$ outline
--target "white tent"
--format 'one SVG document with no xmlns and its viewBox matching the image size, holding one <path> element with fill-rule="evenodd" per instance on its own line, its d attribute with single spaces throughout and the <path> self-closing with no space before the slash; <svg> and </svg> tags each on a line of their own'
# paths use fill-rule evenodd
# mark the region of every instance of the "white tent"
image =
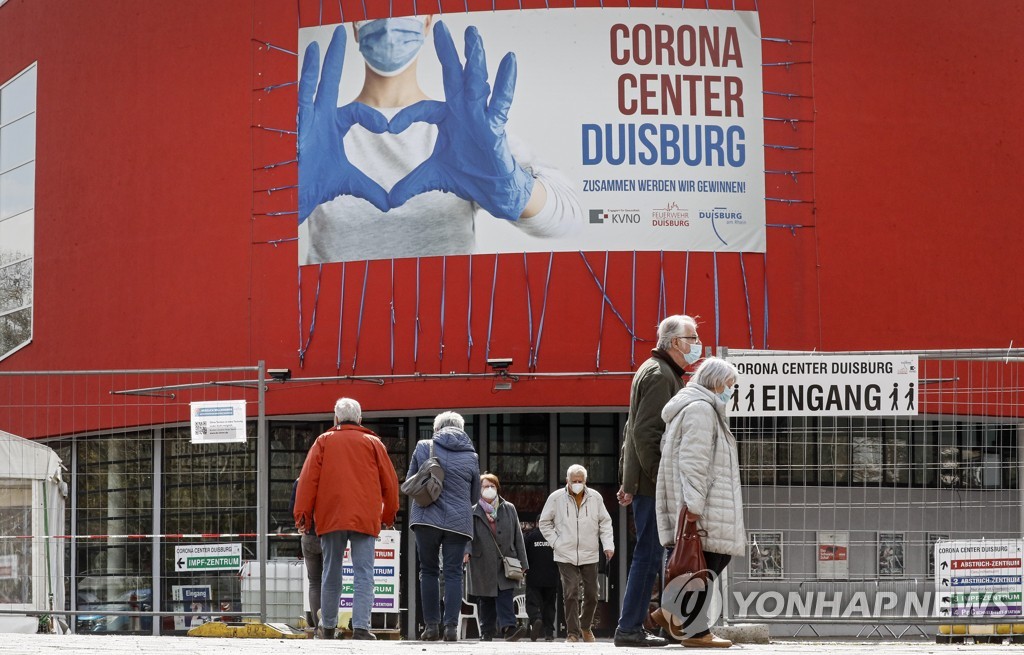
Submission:
<svg viewBox="0 0 1024 655">
<path fill-rule="evenodd" d="M 64 544 L 62 539 L 52 537 L 64 534 L 64 510 L 67 487 L 61 476 L 62 464 L 55 451 L 47 446 L 0 431 L 0 610 L 64 610 Z M 38 616 L 0 614 L 0 632 L 37 632 Z"/>
</svg>

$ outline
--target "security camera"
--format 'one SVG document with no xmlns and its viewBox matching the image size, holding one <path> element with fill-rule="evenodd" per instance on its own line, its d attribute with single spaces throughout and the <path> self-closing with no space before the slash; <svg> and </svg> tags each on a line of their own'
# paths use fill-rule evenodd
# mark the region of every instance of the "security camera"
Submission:
<svg viewBox="0 0 1024 655">
<path fill-rule="evenodd" d="M 270 378 L 277 381 L 282 382 L 289 380 L 291 377 L 291 370 L 286 368 L 284 369 L 268 369 L 267 373 Z"/>
<path fill-rule="evenodd" d="M 503 371 L 509 368 L 513 362 L 513 358 L 490 358 L 486 360 L 489 367 L 497 371 Z"/>
</svg>

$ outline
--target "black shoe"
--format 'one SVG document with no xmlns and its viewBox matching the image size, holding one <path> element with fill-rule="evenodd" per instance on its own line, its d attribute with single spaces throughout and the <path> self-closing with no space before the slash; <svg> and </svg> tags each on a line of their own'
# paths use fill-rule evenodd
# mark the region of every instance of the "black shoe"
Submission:
<svg viewBox="0 0 1024 655">
<path fill-rule="evenodd" d="M 510 642 L 514 642 L 526 635 L 527 631 L 526 627 L 514 626 L 506 626 L 502 632 L 504 640 Z"/>
<path fill-rule="evenodd" d="M 352 632 L 352 640 L 375 640 L 377 639 L 375 635 L 367 629 L 355 628 Z"/>
<path fill-rule="evenodd" d="M 326 639 L 331 640 L 335 639 L 335 628 L 327 628 L 320 626 L 316 628 L 315 638 L 320 639 Z"/>
<path fill-rule="evenodd" d="M 536 641 L 540 638 L 543 638 L 545 631 L 542 619 L 536 619 L 532 624 L 530 630 L 529 636 L 532 641 Z"/>
<path fill-rule="evenodd" d="M 420 635 L 420 641 L 435 641 L 440 640 L 441 636 L 440 627 L 436 624 L 427 624 Z"/>
<path fill-rule="evenodd" d="M 445 627 L 443 639 L 447 642 L 453 642 L 458 641 L 458 627 L 454 625 L 450 625 Z"/>
<path fill-rule="evenodd" d="M 626 632 L 616 629 L 614 636 L 614 645 L 617 647 L 658 647 L 667 646 L 669 642 L 666 639 L 650 634 L 642 628 L 633 632 Z"/>
<path fill-rule="evenodd" d="M 493 634 L 485 633 L 481 636 L 481 640 L 487 642 L 493 641 Z"/>
</svg>

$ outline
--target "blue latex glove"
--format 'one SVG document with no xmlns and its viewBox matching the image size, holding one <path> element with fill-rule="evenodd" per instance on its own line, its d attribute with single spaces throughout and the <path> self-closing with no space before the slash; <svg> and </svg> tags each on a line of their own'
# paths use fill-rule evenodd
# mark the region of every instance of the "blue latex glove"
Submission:
<svg viewBox="0 0 1024 655">
<path fill-rule="evenodd" d="M 303 222 L 319 204 L 332 200 L 340 195 L 350 195 L 364 199 L 383 212 L 389 211 L 387 191 L 350 163 L 344 151 L 343 138 L 354 124 L 358 123 L 370 131 L 379 134 L 388 131 L 388 122 L 382 114 L 362 103 L 351 103 L 341 108 L 337 107 L 347 36 L 344 28 L 340 25 L 334 32 L 325 57 L 322 76 L 319 80 L 319 46 L 315 41 L 306 47 L 298 89 L 298 119 L 299 223 Z"/>
<path fill-rule="evenodd" d="M 476 27 L 468 27 L 465 33 L 465 68 L 461 63 L 452 38 L 446 26 L 440 21 L 434 25 L 434 45 L 442 67 L 445 102 L 422 101 L 405 108 L 390 120 L 390 132 L 398 134 L 415 121 L 437 124 L 438 135 L 432 155 L 391 189 L 388 197 L 391 207 L 398 207 L 414 196 L 432 190 L 451 192 L 468 201 L 474 201 L 494 216 L 517 221 L 531 196 L 535 179 L 514 161 L 508 146 L 505 127 L 514 92 L 516 77 L 516 61 L 513 53 L 506 54 L 498 67 L 493 95 L 490 89 L 482 40 Z"/>
</svg>

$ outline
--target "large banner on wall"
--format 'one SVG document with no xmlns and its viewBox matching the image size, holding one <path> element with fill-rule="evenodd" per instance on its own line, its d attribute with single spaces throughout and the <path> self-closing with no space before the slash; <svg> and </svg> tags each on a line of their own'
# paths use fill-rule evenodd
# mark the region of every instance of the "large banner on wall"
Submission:
<svg viewBox="0 0 1024 655">
<path fill-rule="evenodd" d="M 546 251 L 665 250 L 763 252 L 765 247 L 764 156 L 760 29 L 757 12 L 590 8 L 496 12 L 398 18 L 305 28 L 299 31 L 299 264 L 456 254 Z"/>
</svg>

